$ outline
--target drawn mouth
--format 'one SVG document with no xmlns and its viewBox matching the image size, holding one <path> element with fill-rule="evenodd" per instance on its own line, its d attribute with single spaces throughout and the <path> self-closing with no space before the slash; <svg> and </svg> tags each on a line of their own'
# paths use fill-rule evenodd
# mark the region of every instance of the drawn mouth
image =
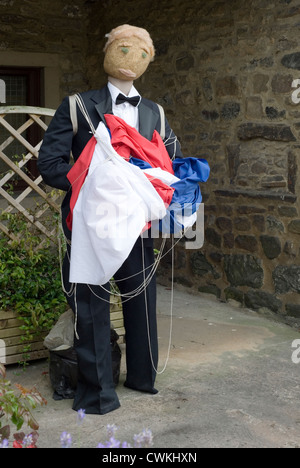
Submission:
<svg viewBox="0 0 300 468">
<path fill-rule="evenodd" d="M 129 69 L 127 69 L 119 68 L 119 71 L 124 75 L 127 77 L 131 78 L 135 78 L 136 77 L 136 73 L 135 73 Z"/>
</svg>

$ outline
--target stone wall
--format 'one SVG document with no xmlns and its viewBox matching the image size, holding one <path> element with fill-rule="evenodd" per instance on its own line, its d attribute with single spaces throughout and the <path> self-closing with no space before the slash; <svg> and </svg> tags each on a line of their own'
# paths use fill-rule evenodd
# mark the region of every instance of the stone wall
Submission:
<svg viewBox="0 0 300 468">
<path fill-rule="evenodd" d="M 104 43 L 103 36 L 113 27 L 126 22 L 144 27 L 150 31 L 156 47 L 156 59 L 136 85 L 142 94 L 162 104 L 173 128 L 180 140 L 185 156 L 206 157 L 211 167 L 210 181 L 202 186 L 205 204 L 205 244 L 200 250 L 185 250 L 183 241 L 176 247 L 175 280 L 191 290 L 211 293 L 224 300 L 233 299 L 255 310 L 267 309 L 283 316 L 300 317 L 300 268 L 299 253 L 300 243 L 299 178 L 298 174 L 299 156 L 300 104 L 293 102 L 292 91 L 297 98 L 297 87 L 292 89 L 292 82 L 300 77 L 300 54 L 299 50 L 300 4 L 298 0 L 247 0 L 179 2 L 166 0 L 141 2 L 113 0 L 103 3 L 101 15 L 95 2 L 89 30 L 90 48 L 88 60 L 90 86 L 96 86 L 106 80 L 98 66 L 103 62 L 102 48 Z M 168 282 L 170 278 L 170 259 L 168 254 L 163 260 L 160 269 L 160 280 Z"/>
<path fill-rule="evenodd" d="M 156 58 L 147 71 L 135 84 L 144 96 L 163 104 L 170 123 L 180 140 L 184 156 L 206 157 L 211 167 L 211 175 L 208 183 L 201 185 L 205 204 L 205 243 L 202 249 L 185 250 L 183 241 L 176 248 L 175 280 L 191 290 L 211 293 L 222 299 L 232 299 L 257 310 L 266 308 L 281 315 L 300 318 L 300 211 L 299 207 L 300 181 L 298 173 L 299 160 L 300 105 L 297 90 L 300 86 L 295 80 L 300 79 L 300 52 L 299 48 L 300 0 L 198 0 L 182 2 L 178 0 L 102 0 L 42 1 L 24 0 L 0 0 L 0 51 L 27 51 L 59 54 L 61 97 L 73 92 L 102 86 L 106 81 L 102 66 L 103 58 L 104 35 L 119 24 L 128 23 L 147 28 L 155 42 Z M 166 254 L 160 266 L 160 280 L 168 283 L 170 276 L 170 257 Z"/>
<path fill-rule="evenodd" d="M 0 66 L 9 65 L 19 66 L 17 53 L 50 54 L 58 54 L 58 67 L 60 87 L 60 98 L 79 89 L 87 89 L 86 66 L 86 52 L 87 44 L 86 25 L 88 10 L 84 0 L 38 0 L 0 0 Z M 12 52 L 16 58 L 9 61 L 1 59 L 2 55 Z M 38 61 L 33 58 L 28 60 L 26 66 L 39 66 Z M 21 66 L 25 66 L 20 57 Z"/>
</svg>

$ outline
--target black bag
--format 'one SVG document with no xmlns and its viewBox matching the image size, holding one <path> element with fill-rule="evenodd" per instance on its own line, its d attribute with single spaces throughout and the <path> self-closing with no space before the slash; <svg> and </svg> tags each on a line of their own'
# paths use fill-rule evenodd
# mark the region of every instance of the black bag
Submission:
<svg viewBox="0 0 300 468">
<path fill-rule="evenodd" d="M 49 370 L 51 385 L 54 390 L 53 397 L 55 400 L 68 399 L 72 399 L 74 398 L 77 385 L 78 371 L 77 358 L 75 349 L 72 346 L 71 348 L 57 351 L 50 350 L 50 361 Z M 111 343 L 112 363 L 113 379 L 115 387 L 117 386 L 119 382 L 121 358 L 121 350 L 117 342 L 119 337 L 115 330 L 111 328 Z"/>
</svg>

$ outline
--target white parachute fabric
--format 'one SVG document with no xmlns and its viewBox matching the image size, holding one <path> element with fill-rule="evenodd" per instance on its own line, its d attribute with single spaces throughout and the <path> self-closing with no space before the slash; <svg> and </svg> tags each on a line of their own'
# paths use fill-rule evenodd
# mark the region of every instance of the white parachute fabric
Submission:
<svg viewBox="0 0 300 468">
<path fill-rule="evenodd" d="M 102 285 L 107 283 L 121 266 L 130 253 L 137 239 L 149 221 L 162 219 L 166 214 L 166 209 L 163 201 L 149 180 L 140 168 L 129 163 L 119 156 L 112 146 L 110 140 L 110 136 L 104 124 L 101 122 L 96 130 L 95 135 L 97 142 L 87 176 L 79 194 L 73 213 L 71 258 L 70 259 L 70 275 L 69 279 L 71 283 L 81 283 L 95 285 Z"/>
</svg>

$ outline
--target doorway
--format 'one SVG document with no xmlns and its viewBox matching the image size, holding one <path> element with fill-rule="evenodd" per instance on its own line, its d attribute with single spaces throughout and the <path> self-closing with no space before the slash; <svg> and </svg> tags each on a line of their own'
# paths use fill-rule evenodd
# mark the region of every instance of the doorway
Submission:
<svg viewBox="0 0 300 468">
<path fill-rule="evenodd" d="M 41 106 L 42 68 L 30 67 L 0 67 L 0 75 L 1 93 L 0 106 L 30 106 L 37 107 Z M 14 140 L 5 150 L 6 155 L 15 161 L 22 159 L 24 152 L 24 147 L 18 141 Z M 32 125 L 25 132 L 24 136 L 34 147 L 39 142 L 41 138 L 40 126 Z M 7 122 L 16 129 L 20 128 L 26 119 L 26 115 L 22 114 L 11 114 L 6 117 Z M 27 175 L 34 179 L 38 176 L 37 161 L 32 159 L 26 164 L 26 171 Z M 27 186 L 25 182 L 16 177 L 13 182 L 12 191 L 24 190 Z M 0 128 L 0 142 L 5 141 L 9 134 L 4 128 Z M 0 166 L 0 173 L 2 169 Z"/>
</svg>

